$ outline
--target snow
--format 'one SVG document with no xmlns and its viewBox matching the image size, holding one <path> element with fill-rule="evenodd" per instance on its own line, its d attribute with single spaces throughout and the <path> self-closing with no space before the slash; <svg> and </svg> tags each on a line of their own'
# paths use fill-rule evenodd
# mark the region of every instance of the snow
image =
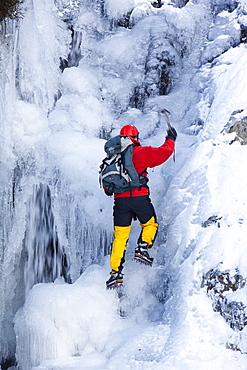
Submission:
<svg viewBox="0 0 247 370">
<path fill-rule="evenodd" d="M 182 8 L 174 7 L 174 2 L 164 1 L 162 8 L 154 8 L 148 0 L 105 1 L 105 12 L 109 19 L 103 21 L 94 1 L 89 6 L 87 1 L 75 2 L 76 16 L 75 28 L 82 33 L 82 57 L 77 66 L 59 70 L 59 57 L 66 58 L 69 52 L 69 33 L 62 19 L 64 6 L 73 9 L 72 2 L 59 1 L 59 11 L 47 0 L 27 1 L 26 15 L 20 25 L 12 70 L 6 67 L 10 80 L 14 69 L 18 75 L 17 85 L 10 84 L 6 90 L 2 89 L 1 105 L 7 110 L 3 130 L 5 138 L 1 154 L 4 163 L 1 181 L 3 192 L 4 230 L 6 234 L 5 254 L 1 261 L 1 275 L 6 281 L 1 286 L 2 319 L 7 319 L 1 344 L 4 357 L 10 352 L 5 336 L 11 338 L 12 318 L 15 314 L 16 357 L 20 370 L 88 370 L 135 369 L 204 370 L 213 369 L 245 370 L 247 349 L 246 330 L 234 331 L 218 312 L 213 311 L 211 299 L 202 285 L 203 276 L 212 268 L 247 277 L 246 177 L 247 147 L 234 139 L 236 134 L 226 132 L 231 123 L 245 118 L 247 110 L 246 44 L 239 44 L 240 28 L 246 2 L 241 1 L 241 7 L 231 12 L 224 10 L 213 16 L 207 1 L 190 1 Z M 150 172 L 151 197 L 156 209 L 160 225 L 159 237 L 151 252 L 155 262 L 152 268 L 136 264 L 132 259 L 140 227 L 134 222 L 127 251 L 124 278 L 126 296 L 119 300 L 115 291 L 106 291 L 105 282 L 109 275 L 109 256 L 104 257 L 104 243 L 110 247 L 112 223 L 112 199 L 105 197 L 98 184 L 98 169 L 104 154 L 105 132 L 115 135 L 123 124 L 131 123 L 139 127 L 142 145 L 159 146 L 164 142 L 167 126 L 159 110 L 165 107 L 171 112 L 171 122 L 178 132 L 175 163 L 171 158 L 163 165 Z M 37 283 L 23 298 L 23 268 L 28 277 L 33 261 L 25 268 L 21 255 L 34 247 L 32 243 L 22 250 L 29 216 L 35 224 L 30 200 L 38 183 L 50 186 L 55 228 L 61 245 L 70 259 L 71 285 L 59 277 L 52 283 Z M 172 91 L 167 95 L 146 97 L 142 109 L 128 105 L 136 86 L 155 86 L 157 58 L 164 49 L 174 62 Z M 247 305 L 247 284 L 238 290 L 226 292 L 227 299 Z M 132 28 L 108 27 L 111 19 L 118 19 L 131 11 Z M 219 222 L 203 228 L 203 223 L 212 215 L 220 217 Z M 8 94 L 12 97 L 11 110 L 6 102 Z M 14 212 L 9 214 L 8 205 L 13 203 Z M 151 71 L 147 78 L 144 69 L 148 67 Z M 17 174 L 13 180 L 14 167 Z"/>
<path fill-rule="evenodd" d="M 119 324 L 116 319 L 117 303 L 117 299 L 105 293 L 104 285 L 100 285 L 92 283 L 92 278 L 96 281 L 102 280 L 102 269 L 96 266 L 91 266 L 88 272 L 84 274 L 71 286 L 60 281 L 56 282 L 50 286 L 46 284 L 37 284 L 29 296 L 26 301 L 27 312 L 24 306 L 23 317 L 20 311 L 16 319 L 16 326 L 21 336 L 21 332 L 29 331 L 29 338 L 30 342 L 20 341 L 19 343 L 27 347 L 18 348 L 20 353 L 25 353 L 28 362 L 22 364 L 23 368 L 30 366 L 28 358 L 39 358 L 40 344 L 42 347 L 47 359 L 72 356 L 78 356 L 78 354 L 82 354 L 84 349 L 90 353 L 89 348 L 93 348 L 95 352 L 100 352 L 104 346 L 109 333 L 115 331 Z M 37 309 L 32 309 L 34 305 Z"/>
<path fill-rule="evenodd" d="M 108 16 L 112 18 L 116 18 L 117 19 L 123 15 L 127 14 L 128 12 L 132 10 L 137 0 L 107 0 L 105 3 L 106 8 Z"/>
<path fill-rule="evenodd" d="M 36 106 L 32 104 L 21 101 L 16 101 L 16 107 L 15 116 L 13 122 L 13 129 L 12 134 L 14 138 L 16 138 L 17 145 L 21 148 L 25 147 L 29 148 L 31 144 L 34 145 L 40 141 L 48 137 L 50 133 L 48 121 L 43 110 Z"/>
<path fill-rule="evenodd" d="M 57 281 L 52 284 L 37 284 L 30 293 L 23 307 L 18 313 L 15 320 L 15 325 L 18 335 L 18 359 L 24 368 L 30 368 L 30 355 L 32 369 L 107 369 L 113 369 L 120 365 L 122 369 L 160 369 L 164 368 L 175 369 L 195 369 L 199 366 L 203 369 L 214 367 L 221 369 L 227 364 L 229 369 L 244 369 L 244 362 L 239 354 L 233 354 L 224 347 L 225 336 L 231 334 L 231 329 L 226 326 L 224 320 L 217 314 L 212 311 L 208 297 L 198 291 L 191 295 L 187 301 L 187 313 L 182 309 L 181 315 L 178 319 L 179 324 L 174 327 L 164 323 L 155 317 L 155 312 L 159 307 L 151 295 L 147 293 L 147 285 L 156 279 L 160 269 L 155 266 L 153 271 L 145 272 L 146 267 L 127 268 L 126 281 L 126 290 L 128 297 L 121 301 L 121 305 L 128 317 L 124 318 L 119 316 L 119 302 L 114 291 L 105 291 L 104 284 L 107 269 L 93 264 L 84 273 L 73 285 L 66 284 L 62 281 Z"/>
</svg>

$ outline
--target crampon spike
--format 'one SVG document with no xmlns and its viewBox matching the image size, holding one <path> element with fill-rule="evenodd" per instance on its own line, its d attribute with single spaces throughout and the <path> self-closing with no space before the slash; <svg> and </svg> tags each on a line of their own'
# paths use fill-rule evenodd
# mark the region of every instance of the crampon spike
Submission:
<svg viewBox="0 0 247 370">
<path fill-rule="evenodd" d="M 138 263 L 143 264 L 147 266 L 152 266 L 152 262 L 148 262 L 143 260 L 143 259 L 136 257 L 134 257 L 134 260 Z"/>
<path fill-rule="evenodd" d="M 107 286 L 107 290 L 112 290 L 116 289 L 120 287 L 123 287 L 125 285 L 122 283 L 116 283 L 115 285 L 108 287 Z"/>
</svg>

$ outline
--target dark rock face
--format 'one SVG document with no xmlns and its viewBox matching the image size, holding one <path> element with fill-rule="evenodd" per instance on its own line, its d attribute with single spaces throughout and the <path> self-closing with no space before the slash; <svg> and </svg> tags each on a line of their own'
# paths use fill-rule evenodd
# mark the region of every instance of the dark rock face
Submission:
<svg viewBox="0 0 247 370">
<path fill-rule="evenodd" d="M 216 216 L 218 215 L 212 215 L 214 216 L 210 216 L 207 220 L 202 223 L 202 227 L 205 228 L 214 224 L 217 224 L 218 227 L 220 227 L 220 221 L 222 217 Z"/>
<path fill-rule="evenodd" d="M 235 132 L 236 134 L 236 138 L 232 141 L 240 141 L 241 144 L 246 145 L 247 143 L 247 119 L 243 119 L 243 120 L 238 121 L 234 123 L 234 125 L 230 127 L 229 132 L 230 133 Z"/>
<path fill-rule="evenodd" d="M 226 293 L 230 291 L 234 292 L 238 290 L 243 288 L 246 284 L 247 279 L 245 278 L 237 271 L 233 277 L 228 270 L 223 272 L 217 269 L 212 269 L 203 276 L 202 287 L 207 287 L 207 292 L 208 296 L 212 299 L 212 304 L 214 312 L 219 312 L 233 330 L 240 331 L 244 329 L 247 324 L 247 307 L 241 302 L 231 301 L 227 298 Z"/>
</svg>

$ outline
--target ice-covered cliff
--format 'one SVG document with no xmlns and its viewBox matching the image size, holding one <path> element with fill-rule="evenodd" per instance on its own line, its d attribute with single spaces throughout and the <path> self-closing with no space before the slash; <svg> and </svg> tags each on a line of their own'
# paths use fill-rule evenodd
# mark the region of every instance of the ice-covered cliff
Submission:
<svg viewBox="0 0 247 370">
<path fill-rule="evenodd" d="M 140 0 L 55 0 L 25 0 L 23 20 L 1 22 L 0 57 L 1 178 L 0 311 L 1 329 L 0 356 L 2 369 L 18 365 L 20 369 L 110 369 L 118 367 L 136 369 L 246 369 L 247 339 L 246 262 L 246 177 L 245 173 L 247 105 L 246 50 L 247 1 L 217 0 L 164 1 Z M 125 272 L 126 297 L 120 305 L 125 320 L 119 314 L 119 303 L 114 293 L 104 291 L 109 269 L 108 255 L 112 236 L 112 199 L 105 197 L 98 184 L 98 167 L 102 158 L 105 139 L 116 134 L 123 124 L 132 123 L 139 128 L 142 145 L 160 146 L 166 134 L 166 123 L 159 111 L 165 107 L 170 111 L 172 124 L 178 131 L 175 163 L 171 160 L 150 173 L 151 194 L 161 227 L 153 251 L 155 265 L 151 270 L 133 263 L 132 256 L 139 225 L 134 224 L 128 248 Z"/>
</svg>

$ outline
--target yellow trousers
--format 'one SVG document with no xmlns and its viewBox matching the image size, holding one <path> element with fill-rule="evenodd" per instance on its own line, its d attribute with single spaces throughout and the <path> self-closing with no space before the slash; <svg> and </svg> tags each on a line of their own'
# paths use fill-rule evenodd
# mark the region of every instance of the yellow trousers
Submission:
<svg viewBox="0 0 247 370">
<path fill-rule="evenodd" d="M 113 271 L 117 271 L 121 270 L 122 266 L 125 261 L 124 258 L 126 247 L 128 241 L 131 228 L 131 225 L 127 226 L 114 226 L 114 236 L 110 258 L 110 265 Z M 158 228 L 158 224 L 155 220 L 155 217 L 152 217 L 149 221 L 144 224 L 140 223 L 142 229 L 141 234 L 139 239 L 140 239 L 144 242 L 148 243 L 150 249 L 152 247 Z"/>
</svg>

